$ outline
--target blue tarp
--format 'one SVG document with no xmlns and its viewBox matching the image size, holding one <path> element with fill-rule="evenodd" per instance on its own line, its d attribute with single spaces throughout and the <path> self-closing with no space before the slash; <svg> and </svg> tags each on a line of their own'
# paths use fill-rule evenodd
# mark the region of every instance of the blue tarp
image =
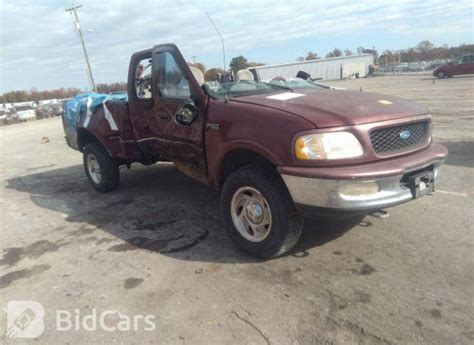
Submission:
<svg viewBox="0 0 474 345">
<path fill-rule="evenodd" d="M 68 130 L 75 130 L 77 124 L 80 119 L 82 114 L 87 114 L 91 116 L 98 107 L 102 106 L 103 102 L 107 100 L 117 100 L 128 101 L 127 93 L 104 94 L 92 92 L 80 94 L 67 101 L 66 106 L 64 109 L 64 119 L 67 124 Z M 83 124 L 86 128 L 89 120 L 86 119 L 87 123 Z"/>
</svg>

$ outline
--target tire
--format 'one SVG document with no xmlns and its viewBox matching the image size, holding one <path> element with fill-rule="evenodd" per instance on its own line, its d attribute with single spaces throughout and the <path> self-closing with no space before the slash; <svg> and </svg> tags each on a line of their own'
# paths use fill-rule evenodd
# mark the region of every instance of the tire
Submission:
<svg viewBox="0 0 474 345">
<path fill-rule="evenodd" d="M 437 77 L 440 79 L 443 79 L 447 77 L 447 75 L 444 71 L 440 71 L 437 73 Z"/>
<path fill-rule="evenodd" d="M 265 259 L 279 256 L 291 250 L 299 239 L 303 228 L 303 216 L 296 208 L 290 195 L 284 183 L 277 174 L 269 170 L 253 166 L 246 166 L 234 171 L 226 180 L 221 191 L 221 212 L 228 234 L 238 248 L 254 257 Z M 252 226 L 260 229 L 254 232 Z M 251 223 L 252 219 L 257 219 L 257 222 Z M 259 223 L 259 214 L 263 220 Z"/>
<path fill-rule="evenodd" d="M 83 151 L 83 162 L 86 175 L 91 186 L 97 191 L 103 193 L 109 192 L 117 188 L 120 178 L 119 167 L 116 161 L 110 157 L 106 151 L 100 143 L 97 142 L 86 145 Z"/>
</svg>

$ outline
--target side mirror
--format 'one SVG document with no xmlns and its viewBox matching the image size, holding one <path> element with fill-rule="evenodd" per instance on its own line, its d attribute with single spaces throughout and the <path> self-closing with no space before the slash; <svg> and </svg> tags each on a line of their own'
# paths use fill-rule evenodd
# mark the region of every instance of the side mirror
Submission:
<svg viewBox="0 0 474 345">
<path fill-rule="evenodd" d="M 199 113 L 198 109 L 196 107 L 192 101 L 188 101 L 175 113 L 174 117 L 174 121 L 177 125 L 185 127 L 189 126 L 195 119 Z"/>
<path fill-rule="evenodd" d="M 298 71 L 298 74 L 297 72 L 296 78 L 300 78 L 301 79 L 306 80 L 310 79 L 311 81 L 311 75 L 308 73 L 304 71 Z"/>
</svg>

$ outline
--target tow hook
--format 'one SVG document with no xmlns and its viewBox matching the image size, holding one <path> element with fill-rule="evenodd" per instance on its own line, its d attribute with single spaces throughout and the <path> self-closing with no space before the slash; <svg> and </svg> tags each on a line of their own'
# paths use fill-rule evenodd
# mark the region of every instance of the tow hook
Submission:
<svg viewBox="0 0 474 345">
<path fill-rule="evenodd" d="M 383 219 L 387 218 L 391 215 L 390 214 L 388 211 L 380 209 L 370 214 L 371 216 L 376 218 Z"/>
</svg>

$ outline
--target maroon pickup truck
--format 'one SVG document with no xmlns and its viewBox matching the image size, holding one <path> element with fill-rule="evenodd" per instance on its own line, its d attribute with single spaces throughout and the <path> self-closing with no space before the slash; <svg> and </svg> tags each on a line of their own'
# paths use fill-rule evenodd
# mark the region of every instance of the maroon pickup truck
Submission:
<svg viewBox="0 0 474 345">
<path fill-rule="evenodd" d="M 446 147 L 432 142 L 432 124 L 428 109 L 403 99 L 367 92 L 332 89 L 307 80 L 278 78 L 265 82 L 247 71 L 239 72 L 234 81 L 205 81 L 202 71 L 188 65 L 175 44 L 164 44 L 132 55 L 129 72 L 127 97 L 121 98 L 88 96 L 84 98 L 85 109 L 71 117 L 67 110 L 76 106 L 68 103 L 63 120 L 68 144 L 83 153 L 85 172 L 90 183 L 98 192 L 108 192 L 116 188 L 119 182 L 119 166 L 139 162 L 147 165 L 160 161 L 172 161 L 178 169 L 197 180 L 221 191 L 221 212 L 229 235 L 239 248 L 252 255 L 263 258 L 275 257 L 289 251 L 299 239 L 303 225 L 303 214 L 324 216 L 361 214 L 407 202 L 433 192 L 441 165 L 447 156 Z"/>
</svg>

